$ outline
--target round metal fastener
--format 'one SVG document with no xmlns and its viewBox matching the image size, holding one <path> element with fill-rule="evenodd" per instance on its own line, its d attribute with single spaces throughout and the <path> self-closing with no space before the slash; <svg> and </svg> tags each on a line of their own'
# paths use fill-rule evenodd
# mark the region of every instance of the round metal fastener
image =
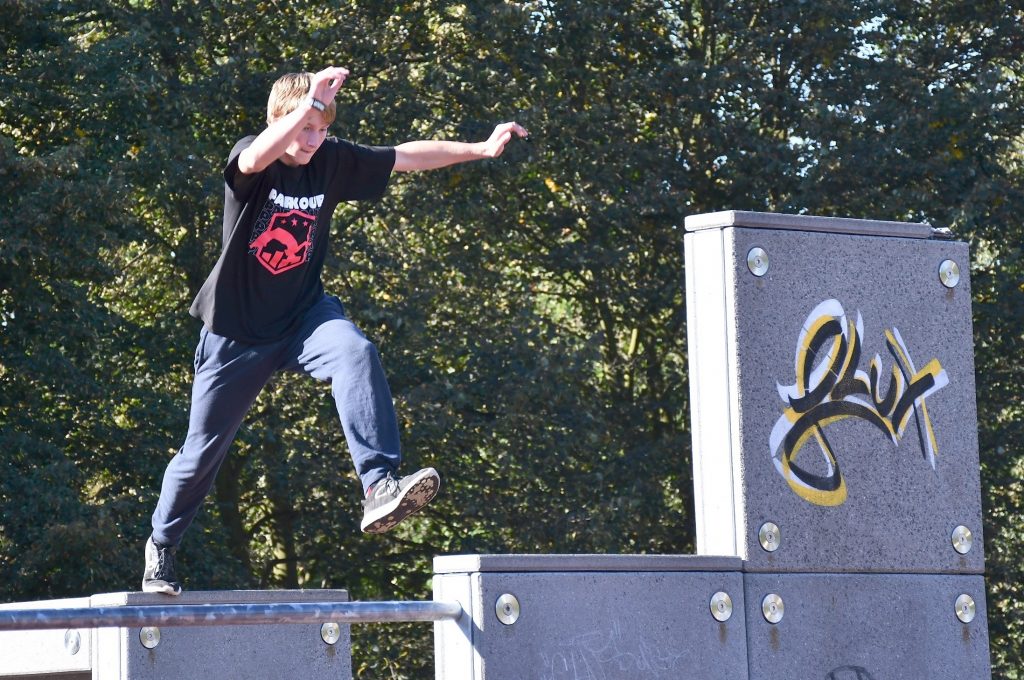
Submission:
<svg viewBox="0 0 1024 680">
<path fill-rule="evenodd" d="M 514 595 L 506 593 L 497 598 L 495 605 L 495 609 L 498 620 L 505 625 L 512 625 L 518 620 L 520 613 L 520 605 L 518 600 Z"/>
<path fill-rule="evenodd" d="M 961 594 L 957 599 L 955 603 L 956 616 L 962 623 L 970 623 L 976 617 L 976 604 L 973 598 L 967 594 Z"/>
<path fill-rule="evenodd" d="M 747 258 L 747 263 L 749 271 L 756 276 L 761 277 L 765 275 L 768 271 L 770 262 L 767 252 L 761 247 L 753 247 L 748 251 Z"/>
<path fill-rule="evenodd" d="M 942 284 L 948 288 L 953 288 L 959 283 L 960 277 L 960 267 L 955 261 L 947 259 L 940 264 L 939 271 L 939 278 Z"/>
<path fill-rule="evenodd" d="M 951 537 L 952 546 L 956 552 L 962 555 L 967 554 L 971 549 L 973 545 L 973 534 L 970 529 L 963 525 L 959 525 L 953 531 Z"/>
<path fill-rule="evenodd" d="M 327 645 L 334 645 L 341 639 L 341 628 L 338 623 L 330 622 L 326 623 L 322 624 L 320 631 L 321 638 Z"/>
<path fill-rule="evenodd" d="M 144 627 L 140 629 L 139 636 L 141 644 L 147 649 L 154 649 L 159 645 L 161 637 L 160 629 L 157 627 Z"/>
<path fill-rule="evenodd" d="M 733 604 L 730 596 L 722 590 L 714 594 L 710 601 L 710 607 L 711 613 L 714 619 L 720 622 L 725 622 L 731 618 L 733 610 Z"/>
<path fill-rule="evenodd" d="M 774 522 L 765 522 L 760 528 L 758 534 L 760 545 L 767 552 L 774 552 L 779 549 L 781 542 L 781 533 L 779 528 Z"/>
<path fill-rule="evenodd" d="M 70 629 L 65 631 L 64 640 L 64 647 L 69 654 L 73 656 L 79 652 L 81 648 L 81 636 L 78 630 Z"/>
<path fill-rule="evenodd" d="M 784 604 L 782 599 L 778 594 L 771 593 L 764 597 L 762 603 L 762 610 L 764 618 L 770 623 L 775 624 L 779 623 L 782 619 L 784 615 Z"/>
</svg>

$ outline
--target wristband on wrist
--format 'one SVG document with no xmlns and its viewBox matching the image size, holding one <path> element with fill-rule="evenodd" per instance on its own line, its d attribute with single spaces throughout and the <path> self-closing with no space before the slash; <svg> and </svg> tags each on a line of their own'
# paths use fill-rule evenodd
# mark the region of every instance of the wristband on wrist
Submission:
<svg viewBox="0 0 1024 680">
<path fill-rule="evenodd" d="M 306 99 L 305 103 L 321 112 L 325 111 L 326 107 L 325 103 L 311 96 Z"/>
</svg>

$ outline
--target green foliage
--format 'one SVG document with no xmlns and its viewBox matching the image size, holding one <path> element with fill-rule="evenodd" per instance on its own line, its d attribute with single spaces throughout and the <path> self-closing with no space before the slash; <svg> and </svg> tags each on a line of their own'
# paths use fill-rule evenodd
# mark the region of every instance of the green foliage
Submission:
<svg viewBox="0 0 1024 680">
<path fill-rule="evenodd" d="M 534 133 L 495 161 L 397 177 L 385 201 L 341 208 L 324 281 L 381 350 L 399 411 L 408 469 L 431 463 L 442 470 L 445 490 L 423 519 L 383 539 L 358 534 L 359 492 L 327 389 L 306 379 L 284 375 L 267 388 L 254 407 L 180 556 L 187 588 L 344 587 L 357 599 L 427 597 L 432 555 L 468 552 L 692 552 L 693 540 L 681 230 L 684 215 L 726 208 L 927 221 L 971 241 L 990 624 L 995 677 L 1020 678 L 1024 469 L 1021 356 L 1024 333 L 1021 59 L 1024 17 L 1011 3 L 936 1 L 709 2 L 704 0 L 521 2 L 267 2 L 263 0 L 7 0 L 0 5 L 0 429 L 0 598 L 20 600 L 134 588 L 162 469 L 184 435 L 196 324 L 185 312 L 220 248 L 221 166 L 235 139 L 262 129 L 266 94 L 280 72 L 340 63 L 354 73 L 340 93 L 335 134 L 364 143 L 391 144 L 418 137 L 481 140 L 500 120 L 517 119 Z M 432 677 L 429 628 L 355 627 L 357 677 Z"/>
</svg>

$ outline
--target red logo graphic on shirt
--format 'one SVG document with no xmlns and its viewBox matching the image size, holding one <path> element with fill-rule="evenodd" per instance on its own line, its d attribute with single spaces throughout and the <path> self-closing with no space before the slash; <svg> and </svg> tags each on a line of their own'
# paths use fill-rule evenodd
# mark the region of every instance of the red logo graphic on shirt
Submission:
<svg viewBox="0 0 1024 680">
<path fill-rule="evenodd" d="M 277 213 L 272 217 L 268 226 L 257 238 L 250 243 L 250 253 L 254 254 L 262 265 L 273 274 L 279 274 L 306 263 L 311 243 L 310 239 L 315 217 L 297 210 L 293 210 L 285 213 Z"/>
</svg>

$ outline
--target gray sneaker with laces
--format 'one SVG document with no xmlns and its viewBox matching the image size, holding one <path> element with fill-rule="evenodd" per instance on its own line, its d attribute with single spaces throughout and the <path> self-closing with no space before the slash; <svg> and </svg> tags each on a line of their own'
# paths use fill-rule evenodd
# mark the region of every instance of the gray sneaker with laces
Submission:
<svg viewBox="0 0 1024 680">
<path fill-rule="evenodd" d="M 434 468 L 424 468 L 408 476 L 397 478 L 390 474 L 376 483 L 371 489 L 367 497 L 363 502 L 364 514 L 360 528 L 366 533 L 383 533 L 391 529 L 410 515 L 420 510 L 436 496 L 440 486 L 440 477 Z"/>
<path fill-rule="evenodd" d="M 145 554 L 145 568 L 141 591 L 149 593 L 160 593 L 175 596 L 181 594 L 181 586 L 175 576 L 175 548 L 157 545 L 151 535 L 146 543 Z"/>
</svg>

